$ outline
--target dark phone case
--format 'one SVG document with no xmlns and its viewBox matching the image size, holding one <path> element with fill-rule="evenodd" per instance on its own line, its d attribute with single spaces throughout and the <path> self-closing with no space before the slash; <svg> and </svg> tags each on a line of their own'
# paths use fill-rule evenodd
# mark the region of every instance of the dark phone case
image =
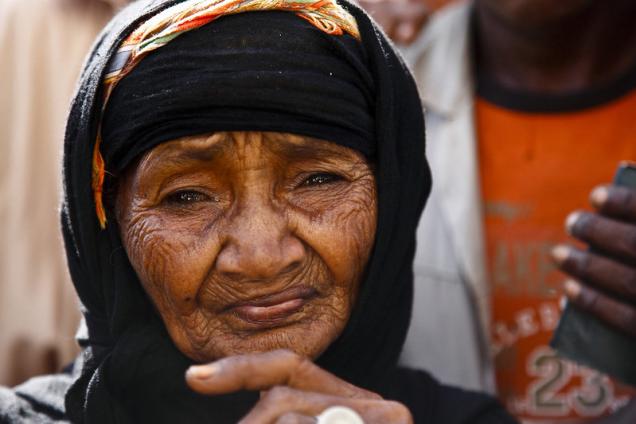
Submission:
<svg viewBox="0 0 636 424">
<path fill-rule="evenodd" d="M 571 305 L 567 304 L 550 344 L 562 356 L 584 365 L 600 371 L 636 387 L 636 340 L 614 329 L 592 316 L 579 310 Z M 636 188 L 636 165 L 625 163 L 620 165 L 614 180 L 615 185 L 631 187 Z"/>
</svg>

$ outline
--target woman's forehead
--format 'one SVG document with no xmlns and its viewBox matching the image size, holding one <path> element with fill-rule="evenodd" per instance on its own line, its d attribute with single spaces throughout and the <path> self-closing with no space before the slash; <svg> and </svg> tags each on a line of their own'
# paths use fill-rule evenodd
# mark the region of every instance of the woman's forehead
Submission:
<svg viewBox="0 0 636 424">
<path fill-rule="evenodd" d="M 188 162 L 209 162 L 218 159 L 225 159 L 229 155 L 239 158 L 254 152 L 267 152 L 280 157 L 296 160 L 319 158 L 323 159 L 334 157 L 363 158 L 361 154 L 351 149 L 331 142 L 297 134 L 270 132 L 249 132 L 219 132 L 211 134 L 182 138 L 164 143 L 151 150 L 146 156 L 142 162 L 153 163 L 159 160 L 163 161 Z"/>
</svg>

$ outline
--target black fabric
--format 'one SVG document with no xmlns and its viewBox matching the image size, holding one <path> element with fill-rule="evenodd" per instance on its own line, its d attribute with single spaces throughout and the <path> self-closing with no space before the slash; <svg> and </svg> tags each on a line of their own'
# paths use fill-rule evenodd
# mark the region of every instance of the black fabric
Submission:
<svg viewBox="0 0 636 424">
<path fill-rule="evenodd" d="M 140 1 L 132 4 L 114 19 L 99 38 L 84 69 L 68 120 L 64 157 L 65 199 L 62 211 L 62 224 L 71 276 L 82 303 L 87 332 L 80 340 L 84 349 L 82 374 L 66 394 L 66 413 L 71 420 L 78 423 L 191 422 L 225 423 L 236 422 L 258 398 L 256 393 L 244 393 L 219 397 L 201 397 L 187 389 L 183 375 L 191 361 L 177 350 L 143 291 L 122 247 L 116 220 L 108 209 L 108 228 L 100 230 L 92 198 L 91 183 L 91 161 L 102 97 L 101 82 L 108 61 L 124 38 L 139 23 L 175 1 Z M 420 101 L 412 78 L 392 46 L 363 11 L 347 3 L 347 7 L 356 18 L 363 38 L 360 44 L 344 41 L 318 41 L 330 47 L 339 61 L 349 63 L 362 99 L 349 100 L 349 104 L 360 102 L 360 110 L 371 107 L 372 129 L 361 131 L 373 135 L 372 144 L 378 191 L 378 222 L 375 245 L 358 301 L 343 333 L 317 361 L 319 365 L 352 383 L 408 403 L 417 417 L 424 417 L 438 400 L 439 386 L 433 380 L 411 373 L 413 383 L 406 389 L 400 385 L 396 365 L 409 323 L 412 299 L 412 263 L 415 246 L 415 229 L 430 188 L 431 180 L 424 154 L 424 127 Z M 120 167 L 156 141 L 157 133 L 152 139 L 136 138 L 140 127 L 134 119 L 125 125 L 133 130 L 127 135 L 116 134 L 108 129 L 103 148 L 108 166 Z M 313 40 L 326 38 L 298 18 L 292 29 L 304 38 L 309 30 Z M 273 12 L 256 12 L 237 16 L 234 21 L 266 19 Z M 127 119 L 113 102 L 109 119 L 120 124 Z M 212 26 L 223 25 L 223 17 L 189 39 L 213 33 Z M 213 104 L 203 117 L 194 112 L 187 115 L 214 122 Z M 362 121 L 341 126 L 354 133 L 367 126 Z M 468 414 L 455 421 L 444 420 L 444 411 L 435 414 L 439 423 L 466 422 Z M 290 131 L 289 122 L 281 122 L 270 130 Z M 359 58 L 364 58 L 366 69 L 359 69 Z M 318 121 L 332 114 L 325 109 Z M 227 129 L 213 125 L 206 131 Z M 177 125 L 165 131 L 176 131 Z M 206 130 L 197 126 L 195 132 Z M 164 89 L 156 86 L 157 94 Z M 286 27 L 278 31 L 293 31 Z M 213 77 L 204 80 L 212 84 Z"/>
<path fill-rule="evenodd" d="M 103 122 L 104 157 L 109 171 L 122 169 L 134 157 L 160 143 L 182 137 L 219 130 L 284 131 L 332 141 L 360 151 L 368 156 L 372 155 L 374 147 L 374 86 L 361 45 L 350 35 L 332 37 L 290 12 L 259 12 L 246 19 L 242 14 L 226 16 L 217 21 L 181 35 L 145 58 L 117 86 L 109 99 Z"/>
<path fill-rule="evenodd" d="M 497 400 L 490 396 L 452 387 L 441 385 L 424 371 L 402 368 L 398 368 L 387 381 L 387 396 L 392 399 L 398 399 L 406 405 L 412 413 L 415 423 L 464 424 L 509 424 L 517 422 L 505 410 Z"/>
<path fill-rule="evenodd" d="M 489 78 L 482 73 L 477 73 L 476 88 L 477 95 L 490 103 L 509 110 L 537 114 L 547 114 L 574 113 L 597 107 L 601 107 L 618 100 L 631 93 L 636 89 L 636 65 L 626 73 L 612 82 L 594 87 L 588 90 L 559 94 L 549 94 L 510 89 Z"/>
<path fill-rule="evenodd" d="M 413 413 L 415 423 L 472 424 L 509 424 L 515 422 L 494 398 L 485 395 L 440 385 L 424 372 L 406 369 L 398 369 L 387 384 L 391 398 L 400 399 Z M 21 424 L 39 424 L 66 423 L 63 404 L 65 395 L 73 381 L 72 376 L 60 374 L 35 378 L 12 390 L 0 387 L 0 423 Z M 170 416 L 173 422 L 198 422 L 197 417 Z M 156 422 L 169 421 L 156 418 L 158 412 L 151 410 L 143 422 Z M 201 421 L 206 423 L 235 422 L 232 417 L 217 417 L 213 420 Z M 629 408 L 623 408 L 622 415 L 630 413 Z M 234 402 L 234 399 L 223 398 L 225 401 Z M 630 422 L 628 417 L 624 422 Z"/>
</svg>

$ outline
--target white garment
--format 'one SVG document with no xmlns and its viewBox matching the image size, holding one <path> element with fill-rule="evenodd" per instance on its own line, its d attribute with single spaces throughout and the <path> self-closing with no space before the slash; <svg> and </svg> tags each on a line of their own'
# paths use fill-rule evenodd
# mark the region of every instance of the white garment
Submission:
<svg viewBox="0 0 636 424">
<path fill-rule="evenodd" d="M 414 310 L 411 325 L 401 360 L 403 364 L 427 370 L 443 382 L 466 388 L 494 392 L 494 376 L 489 345 L 490 310 L 478 165 L 474 120 L 474 87 L 471 70 L 470 3 L 462 2 L 445 8 L 433 16 L 423 33 L 415 43 L 402 50 L 406 60 L 410 65 L 419 88 L 425 112 L 427 136 L 427 153 L 433 176 L 433 189 L 420 222 L 417 235 L 418 244 L 414 266 L 415 280 Z"/>
<path fill-rule="evenodd" d="M 96 1 L 17 0 L 0 0 L 0 385 L 13 385 L 35 374 L 54 371 L 72 360 L 77 351 L 74 335 L 80 315 L 74 290 L 68 276 L 62 245 L 58 211 L 61 198 L 61 157 L 64 127 L 71 98 L 84 57 L 98 32 L 112 15 L 111 7 Z"/>
</svg>

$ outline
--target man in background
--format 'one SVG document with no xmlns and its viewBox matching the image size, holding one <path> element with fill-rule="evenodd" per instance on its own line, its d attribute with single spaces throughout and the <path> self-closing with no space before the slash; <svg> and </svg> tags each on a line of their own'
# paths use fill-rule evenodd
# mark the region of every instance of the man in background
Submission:
<svg viewBox="0 0 636 424">
<path fill-rule="evenodd" d="M 510 411 L 528 423 L 564 423 L 601 422 L 599 417 L 622 410 L 603 422 L 636 422 L 622 407 L 630 400 L 633 390 L 596 372 L 559 359 L 548 345 L 560 315 L 559 304 L 564 276 L 557 271 L 554 261 L 578 277 L 565 285 L 568 297 L 629 334 L 636 335 L 635 299 L 625 296 L 610 299 L 601 290 L 612 288 L 588 274 L 600 264 L 625 270 L 623 277 L 636 276 L 636 249 L 628 250 L 627 259 L 614 256 L 592 257 L 584 251 L 560 245 L 567 240 L 562 223 L 570 211 L 586 206 L 589 191 L 598 184 L 610 181 L 619 160 L 636 160 L 636 4 L 631 0 L 477 0 L 452 6 L 431 19 L 422 35 L 403 51 L 413 67 L 426 112 L 428 154 L 434 178 L 433 192 L 419 226 L 415 270 L 416 279 L 414 314 L 402 361 L 431 371 L 444 382 L 498 393 Z M 623 222 L 607 218 L 608 225 L 597 225 L 603 217 L 591 213 L 570 217 L 570 231 L 579 237 L 584 224 L 598 232 L 591 239 L 608 238 L 607 228 L 626 228 L 614 241 L 623 244 L 630 233 L 636 240 L 636 206 Z M 602 211 L 609 193 L 601 188 L 592 193 L 593 204 Z M 636 293 L 628 278 L 617 279 L 628 292 Z"/>
<path fill-rule="evenodd" d="M 381 26 L 389 37 L 399 45 L 408 45 L 412 43 L 418 35 L 431 14 L 448 4 L 454 0 L 353 0 L 362 6 Z"/>
<path fill-rule="evenodd" d="M 74 336 L 80 316 L 75 294 L 69 277 L 62 247 L 58 212 L 61 190 L 61 159 L 64 125 L 74 87 L 84 58 L 96 35 L 111 16 L 118 5 L 94 0 L 0 0 L 0 385 L 14 385 L 34 375 L 55 372 L 71 361 L 77 352 Z"/>
</svg>

